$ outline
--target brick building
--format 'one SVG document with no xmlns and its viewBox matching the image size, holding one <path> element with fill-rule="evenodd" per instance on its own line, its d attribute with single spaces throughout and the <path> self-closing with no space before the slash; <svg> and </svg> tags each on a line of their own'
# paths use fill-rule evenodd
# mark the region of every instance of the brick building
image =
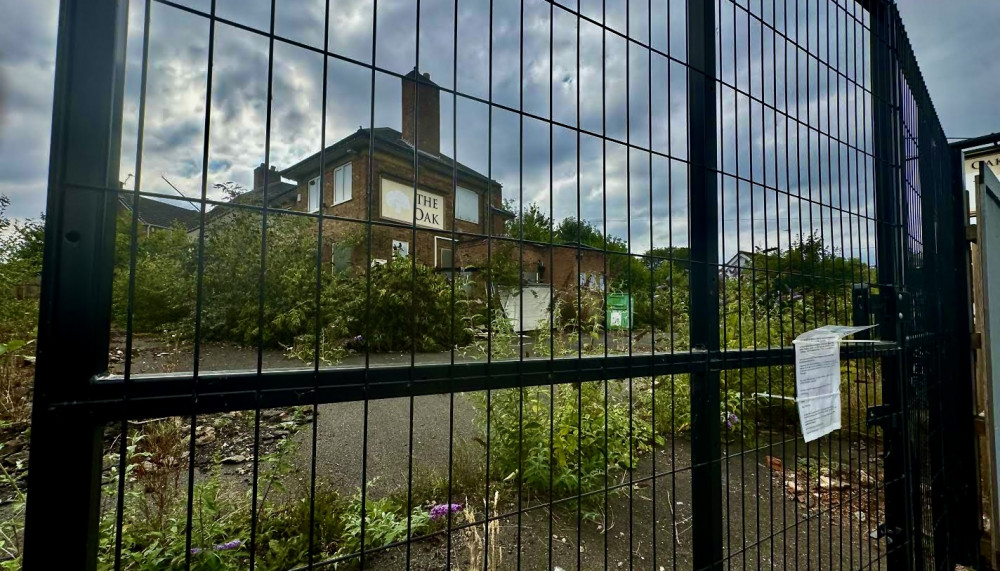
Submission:
<svg viewBox="0 0 1000 571">
<path fill-rule="evenodd" d="M 295 189 L 280 207 L 334 217 L 324 222 L 324 259 L 338 267 L 363 266 L 368 255 L 366 223 L 371 222 L 371 257 L 374 264 L 396 255 L 415 255 L 418 262 L 448 272 L 455 270 L 474 272 L 486 266 L 489 254 L 510 255 L 512 246 L 515 258 L 523 261 L 522 276 L 524 283 L 551 283 L 556 289 L 567 289 L 581 282 L 591 288 L 603 283 L 604 254 L 592 248 L 523 243 L 518 250 L 518 243 L 505 239 L 507 223 L 516 215 L 503 207 L 502 184 L 443 154 L 440 148 L 440 92 L 427 73 L 418 78 L 416 69 L 402 79 L 402 132 L 386 127 L 359 130 L 327 147 L 323 153 L 316 153 L 279 172 L 281 178 L 295 181 Z M 414 162 L 417 166 L 416 192 L 414 196 Z"/>
</svg>

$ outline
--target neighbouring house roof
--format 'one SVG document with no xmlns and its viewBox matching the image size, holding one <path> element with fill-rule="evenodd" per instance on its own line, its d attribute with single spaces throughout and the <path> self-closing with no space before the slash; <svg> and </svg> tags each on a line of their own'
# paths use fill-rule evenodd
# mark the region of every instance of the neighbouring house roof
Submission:
<svg viewBox="0 0 1000 571">
<path fill-rule="evenodd" d="M 746 251 L 739 251 L 730 258 L 726 265 L 729 266 L 735 266 L 739 265 L 741 261 L 752 261 L 753 257 L 753 253 Z"/>
<path fill-rule="evenodd" d="M 380 127 L 372 130 L 361 128 L 326 148 L 324 158 L 327 165 L 335 164 L 343 160 L 345 156 L 353 152 L 361 152 L 369 149 L 369 134 L 374 133 L 376 149 L 393 154 L 412 161 L 414 147 L 402 138 L 402 133 L 392 128 Z M 457 173 L 460 181 L 479 183 L 470 190 L 481 192 L 490 186 L 500 189 L 502 185 L 479 172 L 443 154 L 434 155 L 420 151 L 418 160 L 422 167 L 436 169 L 445 174 Z M 321 153 L 318 152 L 280 172 L 282 177 L 298 180 L 313 176 L 318 170 Z M 513 213 L 502 208 L 492 207 L 496 213 L 513 217 Z"/>
<path fill-rule="evenodd" d="M 139 196 L 138 220 L 145 225 L 160 228 L 170 228 L 177 223 L 187 230 L 197 226 L 199 221 L 199 211 L 191 208 L 187 208 L 157 200 Z M 118 200 L 122 206 L 131 212 L 134 196 L 128 193 L 121 193 Z"/>
</svg>

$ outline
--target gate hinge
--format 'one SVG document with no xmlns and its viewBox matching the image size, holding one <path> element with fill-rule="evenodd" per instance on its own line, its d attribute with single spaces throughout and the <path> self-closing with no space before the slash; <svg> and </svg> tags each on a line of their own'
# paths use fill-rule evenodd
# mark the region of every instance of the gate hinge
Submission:
<svg viewBox="0 0 1000 571">
<path fill-rule="evenodd" d="M 867 410 L 866 421 L 868 427 L 878 426 L 884 429 L 896 427 L 896 422 L 897 414 L 893 412 L 890 406 L 885 404 L 870 406 Z"/>
</svg>

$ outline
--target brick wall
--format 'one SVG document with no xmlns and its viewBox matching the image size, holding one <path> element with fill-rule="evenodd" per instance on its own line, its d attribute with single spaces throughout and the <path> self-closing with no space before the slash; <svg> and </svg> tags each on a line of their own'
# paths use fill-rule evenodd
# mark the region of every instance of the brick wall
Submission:
<svg viewBox="0 0 1000 571">
<path fill-rule="evenodd" d="M 384 153 L 377 153 L 372 166 L 377 176 L 373 189 L 371 220 L 376 222 L 371 229 L 371 259 L 390 259 L 393 240 L 408 242 L 410 255 L 415 255 L 420 263 L 430 266 L 436 265 L 436 238 L 442 238 L 440 245 L 446 247 L 452 238 L 451 225 L 454 214 L 451 174 L 425 166 L 420 167 L 419 187 L 427 191 L 439 194 L 444 198 L 444 230 L 407 226 L 394 226 L 395 221 L 388 221 L 389 225 L 380 224 L 380 182 L 382 174 L 401 182 L 411 181 L 412 164 L 404 159 Z M 324 240 L 331 243 L 343 242 L 354 246 L 351 256 L 352 265 L 364 267 L 368 251 L 366 247 L 369 200 L 367 196 L 368 180 L 368 152 L 361 152 L 328 167 L 324 177 L 323 209 L 326 214 L 349 219 L 324 221 Z M 580 282 L 580 273 L 586 273 L 588 282 L 599 282 L 605 271 L 605 257 L 602 251 L 572 246 L 548 246 L 525 243 L 520 245 L 520 252 L 516 242 L 495 239 L 489 251 L 493 255 L 513 245 L 515 254 L 522 262 L 522 272 L 536 274 L 541 263 L 542 282 L 562 291 L 574 289 Z M 480 199 L 480 224 L 455 219 L 456 243 L 451 245 L 456 266 L 485 268 L 487 264 L 487 239 L 479 236 L 488 232 L 486 200 Z M 348 160 L 352 162 L 352 199 L 332 207 L 334 188 L 333 171 Z M 299 183 L 296 210 L 305 210 L 307 204 L 306 181 Z M 494 235 L 503 235 L 505 219 L 494 213 L 492 222 Z M 502 205 L 501 188 L 495 187 L 491 194 L 492 204 L 498 207 Z M 324 249 L 324 260 L 330 263 L 333 251 L 332 247 Z M 459 179 L 463 187 L 476 189 L 474 181 Z"/>
<path fill-rule="evenodd" d="M 391 225 L 399 222 L 381 219 L 380 208 L 381 179 L 383 175 L 403 184 L 412 184 L 412 163 L 405 158 L 377 151 L 372 167 L 376 175 L 372 189 L 374 193 L 370 201 L 367 196 L 369 163 L 367 152 L 359 152 L 330 165 L 324 174 L 322 204 L 324 214 L 357 220 L 357 223 L 345 220 L 329 220 L 324 223 L 324 235 L 331 240 L 354 240 L 368 235 L 364 223 L 369 219 L 369 204 L 372 210 L 370 219 L 377 223 L 372 227 L 372 259 L 387 259 L 392 253 L 392 239 L 410 242 L 410 252 L 416 254 L 419 261 L 427 265 L 435 264 L 435 236 L 450 238 L 453 218 L 457 233 L 485 234 L 490 230 L 487 217 L 486 187 L 483 182 L 459 176 L 459 185 L 470 190 L 481 190 L 479 205 L 479 224 L 454 219 L 454 198 L 451 192 L 453 182 L 452 173 L 429 165 L 420 165 L 419 184 L 420 189 L 442 196 L 443 201 L 444 229 L 417 227 L 415 241 L 412 227 L 401 228 L 381 225 L 376 222 L 384 221 Z M 334 170 L 348 161 L 352 162 L 352 199 L 332 207 L 334 192 Z M 301 180 L 296 190 L 298 196 L 294 206 L 295 210 L 304 211 L 308 206 L 307 188 L 308 180 Z M 498 214 L 492 214 L 492 228 L 494 235 L 502 235 L 506 219 Z M 496 207 L 502 206 L 502 189 L 496 184 L 489 193 L 492 204 Z M 365 248 L 361 247 L 359 255 L 364 256 Z"/>
<path fill-rule="evenodd" d="M 512 255 L 520 262 L 522 273 L 538 274 L 540 265 L 541 283 L 551 284 L 557 291 L 567 291 L 575 289 L 580 284 L 580 273 L 595 277 L 595 281 L 599 281 L 599 277 L 605 274 L 605 257 L 602 251 L 586 248 L 578 249 L 574 246 L 550 246 L 495 240 L 488 248 L 486 239 L 463 240 L 457 247 L 456 263 L 462 266 L 486 267 L 487 256 Z"/>
</svg>

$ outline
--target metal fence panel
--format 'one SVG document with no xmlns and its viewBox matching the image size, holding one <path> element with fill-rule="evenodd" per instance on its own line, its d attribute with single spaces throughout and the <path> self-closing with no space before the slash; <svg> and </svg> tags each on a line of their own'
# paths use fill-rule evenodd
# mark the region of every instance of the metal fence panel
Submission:
<svg viewBox="0 0 1000 571">
<path fill-rule="evenodd" d="M 970 432 L 969 385 L 947 371 L 968 357 L 968 324 L 941 306 L 940 297 L 967 301 L 955 167 L 893 4 L 834 0 L 588 2 L 382 1 L 151 0 L 111 3 L 62 1 L 32 449 L 25 566 L 36 568 L 509 568 L 948 568 L 975 553 L 971 454 L 943 436 Z M 877 323 L 872 343 L 842 351 L 843 431 L 806 446 L 795 424 L 792 339 L 815 326 Z M 67 540 L 54 550 L 44 531 L 55 512 Z"/>
</svg>

